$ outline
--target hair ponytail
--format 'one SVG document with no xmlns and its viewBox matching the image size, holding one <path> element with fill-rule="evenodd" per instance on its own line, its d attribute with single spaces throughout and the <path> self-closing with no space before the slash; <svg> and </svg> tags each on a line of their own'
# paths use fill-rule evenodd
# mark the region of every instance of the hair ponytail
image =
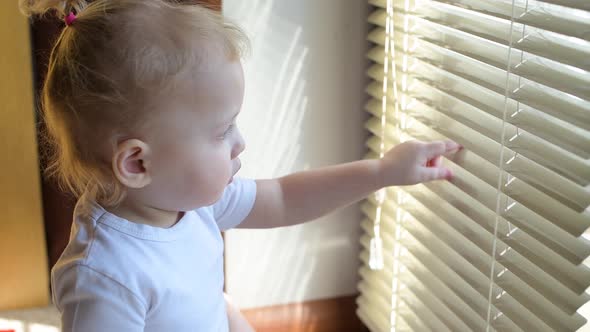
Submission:
<svg viewBox="0 0 590 332">
<path fill-rule="evenodd" d="M 22 13 L 27 16 L 31 16 L 37 14 L 42 15 L 50 11 L 53 11 L 62 19 L 72 12 L 77 14 L 81 13 L 88 4 L 89 1 L 83 0 L 19 0 L 19 6 Z"/>
</svg>

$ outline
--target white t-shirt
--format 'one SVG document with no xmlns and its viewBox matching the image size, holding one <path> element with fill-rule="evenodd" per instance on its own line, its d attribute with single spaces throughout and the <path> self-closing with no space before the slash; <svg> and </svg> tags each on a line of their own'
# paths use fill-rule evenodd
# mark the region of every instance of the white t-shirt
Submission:
<svg viewBox="0 0 590 332">
<path fill-rule="evenodd" d="M 95 203 L 81 199 L 76 206 L 69 242 L 61 256 L 51 271 L 53 302 L 61 313 L 63 331 L 89 332 L 98 331 L 152 332 L 171 331 L 228 331 L 227 315 L 223 294 L 223 242 L 220 231 L 234 227 L 243 221 L 252 209 L 256 194 L 256 185 L 253 180 L 236 178 L 225 190 L 219 201 L 213 205 L 188 212 L 171 228 L 162 228 L 131 222 L 111 214 Z"/>
</svg>

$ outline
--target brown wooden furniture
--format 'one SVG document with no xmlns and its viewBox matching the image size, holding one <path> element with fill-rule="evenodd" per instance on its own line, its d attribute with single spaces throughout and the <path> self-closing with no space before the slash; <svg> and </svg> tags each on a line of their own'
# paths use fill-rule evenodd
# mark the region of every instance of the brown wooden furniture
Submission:
<svg viewBox="0 0 590 332">
<path fill-rule="evenodd" d="M 29 34 L 27 20 L 19 13 L 15 2 L 4 1 L 0 3 L 0 19 L 3 23 L 0 32 L 0 42 L 4 51 L 0 57 L 0 71 L 2 78 L 0 85 L 0 233 L 0 310 L 21 308 L 46 305 L 49 301 L 47 259 L 41 203 L 40 184 L 35 126 L 32 86 L 31 52 L 28 40 Z"/>
<path fill-rule="evenodd" d="M 364 326 L 355 313 L 356 307 L 355 296 L 344 297 L 311 301 L 298 303 L 243 310 L 243 313 L 256 330 L 258 332 L 274 332 L 278 331 L 291 332 L 368 332 L 368 329 Z"/>
</svg>

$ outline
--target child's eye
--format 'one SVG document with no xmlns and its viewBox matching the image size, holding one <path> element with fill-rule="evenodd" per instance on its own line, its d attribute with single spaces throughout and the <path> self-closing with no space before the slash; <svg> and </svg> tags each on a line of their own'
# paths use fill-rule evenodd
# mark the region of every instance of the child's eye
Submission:
<svg viewBox="0 0 590 332">
<path fill-rule="evenodd" d="M 233 131 L 234 125 L 235 124 L 231 124 L 224 133 L 222 137 L 225 138 Z"/>
</svg>

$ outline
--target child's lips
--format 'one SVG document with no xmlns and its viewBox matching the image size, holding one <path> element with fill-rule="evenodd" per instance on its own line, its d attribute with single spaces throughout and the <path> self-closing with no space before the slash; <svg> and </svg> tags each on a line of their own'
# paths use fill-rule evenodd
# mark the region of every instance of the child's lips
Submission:
<svg viewBox="0 0 590 332">
<path fill-rule="evenodd" d="M 241 168 L 241 163 L 238 159 L 237 163 L 238 161 L 238 166 L 237 168 L 233 173 L 231 177 L 228 182 L 228 184 L 232 183 L 235 175 Z"/>
<path fill-rule="evenodd" d="M 241 162 L 238 158 L 237 160 L 237 167 L 234 172 L 233 171 L 232 177 L 236 175 L 234 174 L 238 174 L 237 173 L 241 168 Z"/>
</svg>

